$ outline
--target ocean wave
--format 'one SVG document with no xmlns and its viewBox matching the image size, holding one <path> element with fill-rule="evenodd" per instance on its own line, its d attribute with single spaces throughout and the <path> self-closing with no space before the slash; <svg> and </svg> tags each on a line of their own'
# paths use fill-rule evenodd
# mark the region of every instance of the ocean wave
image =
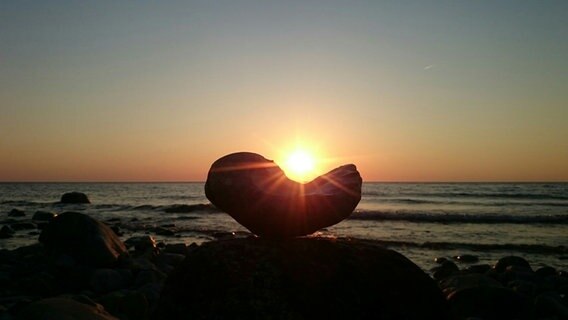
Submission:
<svg viewBox="0 0 568 320">
<path fill-rule="evenodd" d="M 193 204 L 189 205 L 185 204 L 177 204 L 166 206 L 163 209 L 164 212 L 169 213 L 186 213 L 198 211 L 207 212 L 218 212 L 218 209 L 211 204 L 209 203 L 201 203 L 197 204 Z"/>
<path fill-rule="evenodd" d="M 365 199 L 370 202 L 387 203 L 413 205 L 429 204 L 442 205 L 461 205 L 489 207 L 496 207 L 515 206 L 526 207 L 539 206 L 562 207 L 568 207 L 568 201 L 564 202 L 539 201 L 527 202 L 488 201 L 485 199 L 479 199 L 482 201 L 471 201 L 471 199 L 465 200 L 456 200 L 455 198 L 435 199 L 400 198 L 380 198 L 378 199 Z"/>
<path fill-rule="evenodd" d="M 460 242 L 427 242 L 419 243 L 421 242 L 402 241 L 380 240 L 368 240 L 370 241 L 378 243 L 385 246 L 406 247 L 411 247 L 438 250 L 447 250 L 462 249 L 476 251 L 513 251 L 529 253 L 546 254 L 568 254 L 568 247 L 564 246 L 555 246 L 536 244 L 517 244 L 513 243 L 495 244 L 487 244 Z"/>
<path fill-rule="evenodd" d="M 349 219 L 360 220 L 391 221 L 425 222 L 430 223 L 501 223 L 530 224 L 538 223 L 547 224 L 568 224 L 568 215 L 540 215 L 542 216 L 528 215 L 488 214 L 453 214 L 441 213 L 437 214 L 412 212 L 392 212 L 370 211 L 357 210 Z"/>
<path fill-rule="evenodd" d="M 514 199 L 519 200 L 523 199 L 528 200 L 568 200 L 568 196 L 564 194 L 554 194 L 532 193 L 508 193 L 510 192 L 503 193 L 481 192 L 429 192 L 425 193 L 405 192 L 396 193 L 390 192 L 386 192 L 364 191 L 362 194 L 363 197 L 376 197 L 382 200 L 384 198 L 388 199 L 392 197 L 403 196 L 409 197 L 409 200 L 414 200 L 414 198 L 440 198 L 444 200 L 423 200 L 426 201 L 446 201 L 451 199 L 460 198 L 500 199 Z"/>
<path fill-rule="evenodd" d="M 22 200 L 6 200 L 8 201 L 4 201 L 0 202 L 0 206 L 1 205 L 22 206 L 23 207 L 43 206 L 56 204 L 59 202 L 41 202 Z"/>
<path fill-rule="evenodd" d="M 450 193 L 443 195 L 446 197 L 465 197 L 488 198 L 494 198 L 517 199 L 540 200 L 548 199 L 555 200 L 568 200 L 568 196 L 562 195 L 547 194 L 515 193 L 473 193 L 461 192 L 459 193 Z"/>
</svg>

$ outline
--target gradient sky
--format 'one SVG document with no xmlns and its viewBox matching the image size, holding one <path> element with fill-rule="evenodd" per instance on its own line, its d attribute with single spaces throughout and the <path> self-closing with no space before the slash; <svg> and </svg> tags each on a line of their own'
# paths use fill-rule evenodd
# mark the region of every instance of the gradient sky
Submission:
<svg viewBox="0 0 568 320">
<path fill-rule="evenodd" d="M 568 1 L 231 1 L 0 1 L 0 181 L 175 181 L 204 180 L 212 161 L 234 151 L 253 151 L 278 160 L 299 141 L 327 160 L 319 169 L 326 170 L 345 163 L 356 163 L 365 181 L 568 181 Z"/>
</svg>

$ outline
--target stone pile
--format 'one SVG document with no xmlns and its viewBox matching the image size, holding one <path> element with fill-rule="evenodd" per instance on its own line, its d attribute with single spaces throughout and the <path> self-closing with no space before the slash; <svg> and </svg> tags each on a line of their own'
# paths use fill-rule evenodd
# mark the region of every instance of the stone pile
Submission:
<svg viewBox="0 0 568 320">
<path fill-rule="evenodd" d="M 238 222 L 258 236 L 272 238 L 283 238 L 308 235 L 320 229 L 339 223 L 351 214 L 361 199 L 362 180 L 355 166 L 351 164 L 342 166 L 305 184 L 298 183 L 287 178 L 283 171 L 272 161 L 254 153 L 240 152 L 222 157 L 213 163 L 209 172 L 205 186 L 206 196 L 215 206 L 229 214 Z"/>
<path fill-rule="evenodd" d="M 534 270 L 528 261 L 521 257 L 515 256 L 507 256 L 498 260 L 493 266 L 486 264 L 474 264 L 461 269 L 449 259 L 444 258 L 435 260 L 440 264 L 432 270 L 434 276 L 447 299 L 452 318 L 459 319 L 568 319 L 568 273 L 549 267 L 542 267 Z"/>
<path fill-rule="evenodd" d="M 185 257 L 189 249 L 184 243 L 166 245 L 162 243 L 158 244 L 151 236 L 132 237 L 126 241 L 126 245 L 121 241 L 109 226 L 82 213 L 66 212 L 53 217 L 40 233 L 40 243 L 12 250 L 0 250 L 0 319 L 37 319 L 40 314 L 42 319 L 147 319 L 155 306 L 166 277 Z"/>
</svg>

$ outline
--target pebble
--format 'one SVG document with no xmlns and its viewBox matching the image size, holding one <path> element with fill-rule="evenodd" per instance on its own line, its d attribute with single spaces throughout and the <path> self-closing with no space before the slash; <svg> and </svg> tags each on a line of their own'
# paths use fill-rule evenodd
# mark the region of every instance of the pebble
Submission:
<svg viewBox="0 0 568 320">
<path fill-rule="evenodd" d="M 565 271 L 559 271 L 551 267 L 542 267 L 534 271 L 526 259 L 516 256 L 507 256 L 498 260 L 494 266 L 486 265 L 472 265 L 460 270 L 446 273 L 442 272 L 445 263 L 432 269 L 434 278 L 439 280 L 439 285 L 446 296 L 453 318 L 462 319 L 568 319 L 568 277 L 559 276 Z M 447 267 L 450 271 L 454 267 Z"/>
<path fill-rule="evenodd" d="M 5 239 L 13 237 L 15 233 L 15 230 L 9 226 L 7 225 L 5 225 L 0 228 L 0 239 Z"/>
<path fill-rule="evenodd" d="M 525 267 L 531 269 L 530 265 L 524 258 L 516 256 L 507 256 L 498 260 L 494 267 L 495 270 L 500 273 L 504 272 L 509 266 L 518 266 Z"/>
</svg>

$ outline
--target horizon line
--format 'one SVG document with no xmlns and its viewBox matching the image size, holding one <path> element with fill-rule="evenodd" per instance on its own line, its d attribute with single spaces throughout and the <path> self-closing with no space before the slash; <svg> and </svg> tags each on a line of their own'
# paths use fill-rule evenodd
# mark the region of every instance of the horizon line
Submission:
<svg viewBox="0 0 568 320">
<path fill-rule="evenodd" d="M 421 181 L 419 180 L 415 181 L 409 180 L 369 180 L 362 183 L 389 183 L 412 184 L 472 184 L 480 183 L 491 184 L 542 184 L 546 183 L 559 184 L 563 184 L 568 183 L 568 180 L 513 180 L 467 180 L 459 181 L 451 180 L 447 181 L 441 180 L 425 180 Z M 83 183 L 88 184 L 105 183 L 112 184 L 110 183 L 123 184 L 133 184 L 138 183 L 142 184 L 147 183 L 167 184 L 182 183 L 205 183 L 206 180 L 183 180 L 178 181 L 166 180 L 155 181 L 145 180 L 138 181 L 134 180 L 97 181 L 44 181 L 40 180 L 36 181 L 32 180 L 26 180 L 24 181 L 0 181 L 0 184 L 37 183 L 56 184 L 62 184 L 66 183 L 71 184 L 79 184 Z"/>
</svg>

